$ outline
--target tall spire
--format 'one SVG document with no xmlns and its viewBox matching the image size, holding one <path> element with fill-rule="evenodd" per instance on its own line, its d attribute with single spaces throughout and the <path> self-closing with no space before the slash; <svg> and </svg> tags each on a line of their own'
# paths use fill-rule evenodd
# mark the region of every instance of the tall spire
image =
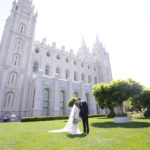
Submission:
<svg viewBox="0 0 150 150">
<path fill-rule="evenodd" d="M 88 49 L 87 48 L 85 41 L 84 36 L 82 36 L 81 47 L 80 49 L 84 50 Z"/>
</svg>

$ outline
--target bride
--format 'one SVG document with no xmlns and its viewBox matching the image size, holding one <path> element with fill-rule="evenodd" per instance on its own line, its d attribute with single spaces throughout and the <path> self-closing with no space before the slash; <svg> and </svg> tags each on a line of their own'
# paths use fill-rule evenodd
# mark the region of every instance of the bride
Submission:
<svg viewBox="0 0 150 150">
<path fill-rule="evenodd" d="M 80 110 L 79 105 L 80 104 L 76 101 L 72 109 L 68 120 L 66 125 L 63 129 L 55 130 L 51 130 L 47 132 L 70 132 L 72 135 L 81 134 L 81 133 L 79 129 L 78 123 L 81 119 L 79 115 Z"/>
</svg>

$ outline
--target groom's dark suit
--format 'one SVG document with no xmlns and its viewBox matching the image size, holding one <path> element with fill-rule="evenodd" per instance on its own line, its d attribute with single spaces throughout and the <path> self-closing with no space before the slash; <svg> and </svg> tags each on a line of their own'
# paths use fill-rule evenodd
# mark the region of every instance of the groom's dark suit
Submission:
<svg viewBox="0 0 150 150">
<path fill-rule="evenodd" d="M 85 132 L 89 133 L 89 129 L 88 120 L 88 116 L 89 112 L 87 102 L 81 102 L 80 105 L 80 116 L 82 119 L 83 124 L 84 134 Z"/>
</svg>

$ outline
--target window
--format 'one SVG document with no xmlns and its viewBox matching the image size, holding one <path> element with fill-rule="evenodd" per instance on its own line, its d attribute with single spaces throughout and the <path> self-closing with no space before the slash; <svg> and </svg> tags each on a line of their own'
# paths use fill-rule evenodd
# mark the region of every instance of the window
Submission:
<svg viewBox="0 0 150 150">
<path fill-rule="evenodd" d="M 23 49 L 22 48 L 23 43 L 22 39 L 17 39 L 16 49 L 19 50 Z"/>
<path fill-rule="evenodd" d="M 90 69 L 90 66 L 88 64 L 88 69 Z"/>
<path fill-rule="evenodd" d="M 69 59 L 67 58 L 66 57 L 66 62 L 69 63 Z"/>
<path fill-rule="evenodd" d="M 89 105 L 89 103 L 90 97 L 89 99 L 90 95 L 87 93 L 86 94 L 86 101 Z"/>
<path fill-rule="evenodd" d="M 64 114 L 64 106 L 65 96 L 65 92 L 62 90 L 60 93 L 60 116 L 63 116 Z"/>
<path fill-rule="evenodd" d="M 19 32 L 20 34 L 24 34 L 25 26 L 26 25 L 22 24 L 20 26 Z"/>
<path fill-rule="evenodd" d="M 7 93 L 4 106 L 6 110 L 7 109 L 11 109 L 13 106 L 13 101 L 14 97 L 13 93 Z"/>
<path fill-rule="evenodd" d="M 34 108 L 34 104 L 35 98 L 36 89 L 34 87 L 33 93 L 33 97 L 32 108 Z"/>
<path fill-rule="evenodd" d="M 91 81 L 91 76 L 88 76 L 88 83 L 92 82 Z"/>
<path fill-rule="evenodd" d="M 9 84 L 9 86 L 16 86 L 17 74 L 14 72 L 13 71 L 10 75 Z"/>
<path fill-rule="evenodd" d="M 34 62 L 33 67 L 33 72 L 37 72 L 38 70 L 39 65 L 38 64 L 37 62 Z"/>
<path fill-rule="evenodd" d="M 74 97 L 79 97 L 79 95 L 77 91 L 74 92 Z"/>
<path fill-rule="evenodd" d="M 77 72 L 74 72 L 74 81 L 77 81 Z"/>
<path fill-rule="evenodd" d="M 95 85 L 97 82 L 97 78 L 95 76 L 94 81 Z"/>
<path fill-rule="evenodd" d="M 13 65 L 18 66 L 19 66 L 19 65 L 20 61 L 19 63 L 20 59 L 20 56 L 17 54 L 15 54 L 13 58 Z"/>
<path fill-rule="evenodd" d="M 49 103 L 49 90 L 48 89 L 44 89 L 44 93 L 43 104 L 43 116 L 48 116 L 48 109 L 49 105 L 48 107 Z"/>
<path fill-rule="evenodd" d="M 77 65 L 77 63 L 78 62 L 74 61 L 74 65 Z"/>
<path fill-rule="evenodd" d="M 85 81 L 85 77 L 83 73 L 81 76 L 81 80 L 84 81 Z"/>
<path fill-rule="evenodd" d="M 56 72 L 59 76 L 60 78 L 60 69 L 58 68 L 56 68 Z"/>
<path fill-rule="evenodd" d="M 94 66 L 94 71 L 96 71 L 96 68 Z"/>
<path fill-rule="evenodd" d="M 45 74 L 48 75 L 49 75 L 50 69 L 48 68 L 50 68 L 47 64 L 45 67 Z"/>
<path fill-rule="evenodd" d="M 66 70 L 65 75 L 66 79 L 70 78 L 69 77 L 69 72 L 70 71 Z"/>
<path fill-rule="evenodd" d="M 56 56 L 57 60 L 60 60 L 60 55 L 58 55 Z"/>
<path fill-rule="evenodd" d="M 46 54 L 49 58 L 50 56 L 50 52 L 47 52 Z"/>
<path fill-rule="evenodd" d="M 40 50 L 39 48 L 36 48 L 35 51 L 37 54 L 41 51 Z"/>
<path fill-rule="evenodd" d="M 81 67 L 84 67 L 84 65 L 85 64 L 81 63 Z"/>
</svg>

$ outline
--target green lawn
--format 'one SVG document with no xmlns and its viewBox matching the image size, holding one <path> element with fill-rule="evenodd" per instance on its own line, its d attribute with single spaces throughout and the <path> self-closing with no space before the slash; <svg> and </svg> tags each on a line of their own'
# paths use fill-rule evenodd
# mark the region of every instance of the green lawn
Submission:
<svg viewBox="0 0 150 150">
<path fill-rule="evenodd" d="M 121 124 L 114 124 L 112 119 L 102 118 L 89 118 L 90 129 L 90 133 L 87 135 L 83 135 L 73 136 L 68 133 L 48 133 L 48 129 L 49 130 L 59 129 L 64 127 L 66 123 L 66 120 L 48 121 L 39 122 L 19 123 L 0 123 L 0 150 L 80 150 L 78 149 L 85 150 L 142 150 L 150 150 L 150 119 L 134 119 L 131 123 Z M 82 132 L 82 124 L 80 121 L 80 128 Z"/>
</svg>

